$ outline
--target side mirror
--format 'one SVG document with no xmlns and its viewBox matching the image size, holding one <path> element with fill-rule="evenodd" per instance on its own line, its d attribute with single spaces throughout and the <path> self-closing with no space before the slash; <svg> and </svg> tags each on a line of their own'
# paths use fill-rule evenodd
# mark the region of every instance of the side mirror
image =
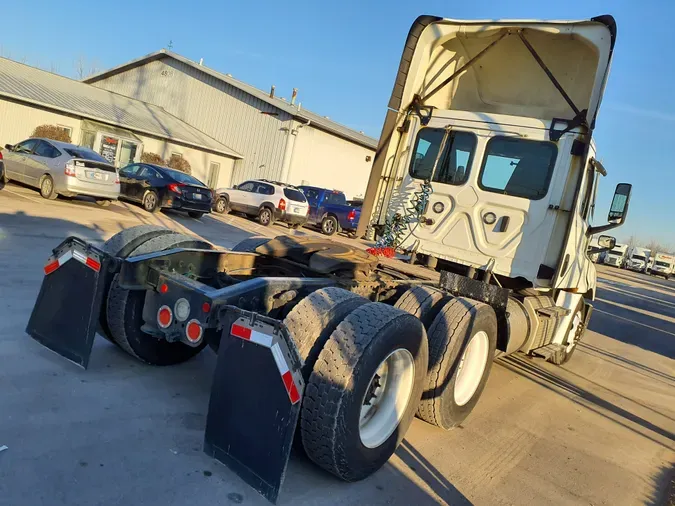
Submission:
<svg viewBox="0 0 675 506">
<path fill-rule="evenodd" d="M 234 190 L 238 189 L 238 185 L 235 185 L 231 188 L 234 189 L 236 189 Z"/>
<path fill-rule="evenodd" d="M 632 185 L 627 183 L 619 183 L 616 188 L 608 216 L 608 224 L 599 226 L 593 226 L 588 228 L 587 233 L 589 236 L 621 226 L 625 221 L 627 215 L 632 189 Z"/>
<path fill-rule="evenodd" d="M 14 146 L 10 144 L 5 144 L 5 148 L 8 150 L 12 151 Z"/>
<path fill-rule="evenodd" d="M 611 250 L 615 247 L 616 243 L 616 238 L 611 236 L 603 235 L 601 235 L 598 239 L 598 244 L 600 249 L 603 250 Z"/>
<path fill-rule="evenodd" d="M 619 183 L 616 188 L 608 216 L 608 221 L 611 223 L 616 223 L 619 225 L 624 224 L 628 209 L 632 187 L 632 185 L 625 183 Z"/>
</svg>

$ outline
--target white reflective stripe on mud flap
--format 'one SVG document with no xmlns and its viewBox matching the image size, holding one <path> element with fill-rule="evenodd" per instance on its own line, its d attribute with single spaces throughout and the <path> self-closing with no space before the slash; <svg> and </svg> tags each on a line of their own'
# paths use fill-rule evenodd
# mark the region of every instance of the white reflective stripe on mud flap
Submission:
<svg viewBox="0 0 675 506">
<path fill-rule="evenodd" d="M 283 355 L 283 353 L 279 345 L 276 342 L 271 348 L 272 353 L 280 373 L 283 375 L 290 370 Z"/>
</svg>

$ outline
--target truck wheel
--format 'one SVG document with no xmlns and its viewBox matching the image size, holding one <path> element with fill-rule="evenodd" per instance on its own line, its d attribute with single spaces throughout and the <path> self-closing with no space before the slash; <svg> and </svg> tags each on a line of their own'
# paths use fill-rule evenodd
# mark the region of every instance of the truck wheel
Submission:
<svg viewBox="0 0 675 506">
<path fill-rule="evenodd" d="M 337 219 L 333 216 L 327 216 L 322 219 L 321 225 L 321 229 L 322 233 L 329 236 L 333 235 L 337 232 L 338 228 L 338 224 Z"/>
<path fill-rule="evenodd" d="M 256 248 L 270 241 L 271 239 L 267 237 L 252 237 L 243 240 L 233 247 L 230 251 L 241 252 L 248 252 L 250 253 L 255 252 Z"/>
<path fill-rule="evenodd" d="M 457 297 L 446 304 L 435 318 L 428 331 L 429 343 L 429 369 L 426 379 L 425 391 L 418 410 L 418 415 L 422 420 L 447 430 L 457 426 L 467 417 L 479 400 L 490 372 L 496 347 L 497 331 L 497 322 L 495 312 L 490 306 L 474 300 L 462 297 Z"/>
<path fill-rule="evenodd" d="M 184 362 L 198 354 L 207 344 L 205 339 L 199 347 L 192 347 L 180 342 L 169 342 L 152 336 L 140 330 L 144 323 L 142 315 L 145 298 L 145 290 L 127 290 L 120 287 L 118 281 L 119 275 L 115 275 L 112 281 L 107 300 L 106 309 L 107 324 L 114 342 L 131 355 L 143 362 L 153 365 L 171 365 Z M 212 249 L 211 245 L 197 238 L 168 231 L 171 233 L 156 236 L 143 242 L 126 256 L 140 255 L 180 247 Z"/>
<path fill-rule="evenodd" d="M 395 307 L 411 314 L 421 320 L 427 330 L 444 305 L 443 300 L 447 295 L 437 288 L 421 285 L 411 288 L 402 294 L 394 306 Z"/>
<path fill-rule="evenodd" d="M 342 321 L 331 335 L 320 354 L 306 386 L 301 413 L 301 434 L 303 446 L 310 459 L 325 470 L 346 481 L 356 481 L 367 477 L 383 466 L 392 455 L 403 438 L 411 422 L 421 395 L 428 362 L 428 346 L 424 327 L 418 319 L 404 312 L 382 303 L 368 303 L 357 308 Z"/>
<path fill-rule="evenodd" d="M 360 306 L 369 303 L 368 299 L 346 290 L 334 287 L 328 287 L 316 291 L 304 298 L 289 312 L 284 321 L 291 334 L 296 345 L 300 356 L 303 361 L 303 376 L 306 381 L 309 377 L 318 357 L 326 342 L 342 320 L 355 309 Z"/>
<path fill-rule="evenodd" d="M 565 342 L 565 349 L 557 353 L 555 353 L 547 360 L 557 365 L 562 365 L 570 361 L 585 331 L 584 320 L 584 302 L 582 301 L 575 312 L 569 327 Z"/>
<path fill-rule="evenodd" d="M 143 243 L 157 236 L 173 233 L 170 229 L 155 225 L 139 225 L 121 231 L 114 235 L 105 242 L 102 249 L 107 253 L 116 257 L 125 258 L 135 249 Z M 107 320 L 107 315 L 106 304 L 102 304 L 99 321 L 103 336 L 111 342 L 116 343 L 111 335 Z"/>
</svg>

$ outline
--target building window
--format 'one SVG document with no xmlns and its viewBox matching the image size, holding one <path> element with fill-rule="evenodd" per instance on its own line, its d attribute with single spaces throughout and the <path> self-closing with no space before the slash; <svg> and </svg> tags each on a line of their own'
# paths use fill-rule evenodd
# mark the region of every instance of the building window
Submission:
<svg viewBox="0 0 675 506">
<path fill-rule="evenodd" d="M 176 157 L 181 158 L 184 156 L 181 153 L 177 152 L 171 152 L 171 157 Z"/>
<path fill-rule="evenodd" d="M 72 128 L 67 126 L 57 124 L 57 127 L 62 129 L 66 131 L 71 138 L 72 140 Z"/>
<path fill-rule="evenodd" d="M 103 135 L 101 137 L 100 154 L 112 164 L 114 164 L 116 160 L 117 151 L 119 144 L 119 139 L 111 136 Z"/>
<path fill-rule="evenodd" d="M 124 140 L 122 142 L 119 157 L 119 166 L 123 167 L 124 166 L 135 161 L 136 155 L 138 149 L 138 145 L 139 144 Z"/>
<path fill-rule="evenodd" d="M 81 136 L 80 146 L 88 148 L 93 150 L 94 148 L 95 140 L 96 136 L 96 132 L 87 130 L 83 130 Z"/>
</svg>

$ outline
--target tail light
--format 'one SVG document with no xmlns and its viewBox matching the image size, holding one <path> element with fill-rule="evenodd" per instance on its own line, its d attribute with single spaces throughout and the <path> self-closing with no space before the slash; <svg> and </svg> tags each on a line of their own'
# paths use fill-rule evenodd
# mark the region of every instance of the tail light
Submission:
<svg viewBox="0 0 675 506">
<path fill-rule="evenodd" d="M 116 170 L 116 175 L 115 182 L 113 183 L 117 184 L 120 184 L 119 174 Z"/>
<path fill-rule="evenodd" d="M 199 342 L 201 340 L 203 333 L 203 329 L 199 321 L 195 319 L 190 320 L 186 326 L 186 336 L 189 342 L 194 344 Z"/>
<path fill-rule="evenodd" d="M 75 168 L 72 162 L 68 162 L 65 166 L 64 174 L 67 176 L 75 177 L 76 173 Z"/>
<path fill-rule="evenodd" d="M 171 324 L 173 320 L 173 314 L 171 310 L 168 306 L 164 305 L 159 308 L 157 315 L 157 321 L 160 328 L 168 328 Z"/>
<path fill-rule="evenodd" d="M 352 210 L 348 213 L 347 218 L 350 222 L 351 221 L 355 220 L 356 216 L 356 211 L 354 210 Z"/>
<path fill-rule="evenodd" d="M 1 152 L 0 150 L 0 160 L 3 160 L 2 150 Z"/>
<path fill-rule="evenodd" d="M 286 202 L 282 197 L 279 201 L 278 208 L 281 211 L 285 211 L 286 209 Z"/>
<path fill-rule="evenodd" d="M 168 185 L 169 192 L 170 191 L 179 195 L 182 195 L 182 191 L 180 188 L 184 186 L 184 184 L 178 183 L 172 183 Z"/>
</svg>

